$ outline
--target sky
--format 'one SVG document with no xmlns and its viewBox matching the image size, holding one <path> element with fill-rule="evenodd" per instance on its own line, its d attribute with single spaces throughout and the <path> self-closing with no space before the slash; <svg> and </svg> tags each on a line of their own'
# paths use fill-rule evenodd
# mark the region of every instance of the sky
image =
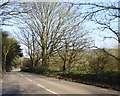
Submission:
<svg viewBox="0 0 120 96">
<path fill-rule="evenodd" d="M 37 0 L 35 1 L 42 2 L 81 2 L 81 3 L 85 2 L 89 3 L 90 2 L 103 2 L 110 1 L 115 2 L 116 1 L 120 1 L 120 0 Z M 20 0 L 18 1 L 20 2 L 31 2 L 36 0 Z M 19 0 L 12 0 L 10 1 L 17 1 Z"/>
<path fill-rule="evenodd" d="M 107 36 L 105 37 L 109 36 L 114 36 L 114 34 L 110 34 L 112 33 L 108 30 L 103 32 L 99 30 L 95 30 L 95 27 L 96 29 L 98 25 L 96 25 L 92 22 L 88 21 L 86 21 L 84 27 L 85 25 L 86 30 L 91 33 L 88 35 L 90 36 L 92 40 L 94 40 L 95 45 L 99 47 L 112 48 L 117 47 L 118 42 L 117 41 L 112 39 L 107 39 L 105 40 L 102 38 L 101 37 Z M 3 29 L 11 33 L 11 37 L 15 37 L 14 31 L 12 30 L 16 30 L 16 28 L 13 24 L 13 26 L 7 26 L 9 27 L 6 26 L 2 27 Z M 97 1 L 95 0 L 77 0 L 78 3 L 78 1 L 83 2 L 83 1 L 86 2 L 90 2 Z M 26 54 L 26 48 L 22 43 L 21 46 L 22 50 L 23 48 L 23 53 Z M 116 0 L 103 0 L 106 1 L 118 1 Z M 115 23 L 114 26 L 117 26 L 117 23 Z M 49 1 L 53 1 L 55 0 L 51 0 Z M 98 1 L 100 1 L 100 0 L 96 0 Z M 42 1 L 44 0 L 39 0 Z M 18 29 L 17 31 L 19 31 Z M 18 39 L 17 37 L 16 39 Z"/>
</svg>

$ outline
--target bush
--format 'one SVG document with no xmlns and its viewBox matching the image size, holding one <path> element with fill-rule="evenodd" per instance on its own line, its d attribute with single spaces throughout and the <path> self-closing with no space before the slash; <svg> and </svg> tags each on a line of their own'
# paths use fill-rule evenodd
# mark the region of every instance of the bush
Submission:
<svg viewBox="0 0 120 96">
<path fill-rule="evenodd" d="M 23 67 L 22 66 L 21 71 L 33 73 L 40 74 L 45 74 L 46 70 L 45 67 Z"/>
<path fill-rule="evenodd" d="M 107 86 L 105 87 L 111 86 L 111 88 L 119 90 L 118 89 L 120 90 L 120 73 L 118 72 L 111 72 L 97 73 L 91 74 L 93 73 L 89 74 L 78 73 L 70 72 L 64 72 L 61 74 L 59 74 L 61 77 L 66 79 L 66 78 L 71 80 L 72 78 L 73 81 L 80 82 L 88 84 L 96 85 L 101 86 L 105 86 L 103 87 Z"/>
</svg>

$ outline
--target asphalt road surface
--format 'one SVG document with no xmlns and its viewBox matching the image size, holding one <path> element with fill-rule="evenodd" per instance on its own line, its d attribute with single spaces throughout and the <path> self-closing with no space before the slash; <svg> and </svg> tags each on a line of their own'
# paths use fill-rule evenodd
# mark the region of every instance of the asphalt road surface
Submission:
<svg viewBox="0 0 120 96">
<path fill-rule="evenodd" d="M 80 94 L 84 95 L 88 95 L 86 94 L 93 96 L 100 96 L 98 95 L 105 96 L 120 96 L 118 91 L 105 89 L 103 88 L 87 85 L 79 83 L 70 82 L 62 80 L 51 78 L 45 76 L 39 75 L 28 73 L 16 71 L 15 71 L 7 73 L 7 74 L 1 82 L 2 82 L 2 92 L 3 96 L 23 96 L 21 95 L 28 96 L 26 95 L 33 96 L 33 95 L 36 96 L 51 95 L 51 96 L 55 95 L 56 96 L 74 96 L 81 96 Z"/>
</svg>

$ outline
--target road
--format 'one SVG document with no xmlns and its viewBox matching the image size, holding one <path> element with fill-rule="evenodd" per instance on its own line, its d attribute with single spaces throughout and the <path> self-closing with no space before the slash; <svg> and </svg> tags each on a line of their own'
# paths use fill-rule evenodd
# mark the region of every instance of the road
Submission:
<svg viewBox="0 0 120 96">
<path fill-rule="evenodd" d="M 30 73 L 20 72 L 18 71 L 8 72 L 7 74 L 2 81 L 2 92 L 3 96 L 20 96 L 24 95 L 25 96 L 30 95 L 28 96 L 33 96 L 33 93 L 36 96 L 39 94 L 39 96 L 43 96 L 43 93 L 45 96 L 49 94 L 51 94 L 51 96 L 67 96 L 67 94 L 74 96 L 79 96 L 79 94 L 93 94 L 90 96 L 99 96 L 100 93 L 101 95 L 102 96 L 109 96 L 108 94 L 112 94 L 110 96 L 115 96 L 115 93 L 118 96 L 120 96 L 120 95 L 118 95 L 119 92 L 114 90 L 110 90 L 98 87 L 87 85 L 79 83 L 70 82 L 62 80 L 51 78 L 44 76 Z"/>
</svg>

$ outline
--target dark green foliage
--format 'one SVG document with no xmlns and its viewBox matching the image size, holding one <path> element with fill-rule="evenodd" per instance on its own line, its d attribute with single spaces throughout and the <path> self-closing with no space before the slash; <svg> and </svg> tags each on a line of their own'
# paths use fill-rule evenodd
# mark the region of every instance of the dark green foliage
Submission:
<svg viewBox="0 0 120 96">
<path fill-rule="evenodd" d="M 22 64 L 22 68 L 28 67 L 32 67 L 31 60 L 28 58 L 23 58 Z"/>
<path fill-rule="evenodd" d="M 71 80 L 72 78 L 72 81 L 81 82 L 83 83 L 95 85 L 104 87 L 108 87 L 118 90 L 120 90 L 120 72 L 106 72 L 102 73 L 104 72 L 100 73 L 88 74 L 77 74 L 72 72 L 68 73 L 64 72 L 65 73 L 59 74 L 62 78 L 70 79 Z"/>
<path fill-rule="evenodd" d="M 21 46 L 16 43 L 14 43 L 11 48 L 7 55 L 6 60 L 7 58 L 6 63 L 6 71 L 10 71 L 11 68 L 12 70 L 12 63 L 16 56 L 18 56 L 22 57 L 21 49 L 22 50 L 20 47 Z"/>
<path fill-rule="evenodd" d="M 40 74 L 45 74 L 46 70 L 44 67 L 23 67 L 22 66 L 21 71 L 33 73 Z"/>
<path fill-rule="evenodd" d="M 9 36 L 7 32 L 2 32 L 2 37 L 3 35 L 2 40 L 2 67 L 4 72 L 7 72 L 5 71 L 9 72 L 12 68 L 12 64 L 13 60 L 17 57 L 22 57 L 22 51 L 21 53 L 22 49 L 20 47 L 19 43 L 17 42 L 18 41 L 13 38 L 7 37 Z"/>
</svg>

